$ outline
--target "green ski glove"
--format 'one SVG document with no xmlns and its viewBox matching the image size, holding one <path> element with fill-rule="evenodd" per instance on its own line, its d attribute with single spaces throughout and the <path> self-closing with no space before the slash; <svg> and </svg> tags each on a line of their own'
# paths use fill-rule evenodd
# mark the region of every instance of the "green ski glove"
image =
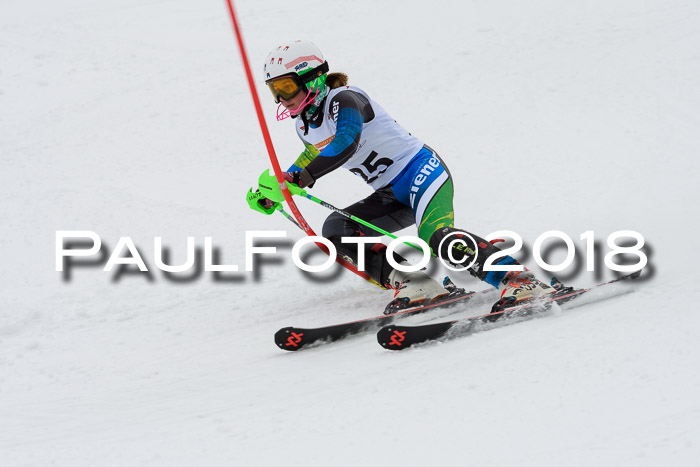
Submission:
<svg viewBox="0 0 700 467">
<path fill-rule="evenodd" d="M 251 187 L 246 195 L 246 199 L 248 203 L 250 208 L 254 210 L 262 213 L 268 215 L 273 214 L 277 209 L 281 209 L 281 203 L 273 201 L 267 198 L 259 191 L 253 192 Z"/>
<path fill-rule="evenodd" d="M 277 180 L 274 174 L 270 174 L 268 170 L 265 170 L 259 178 L 259 189 L 263 196 L 275 202 L 280 202 L 285 201 L 283 193 Z M 285 179 L 290 178 L 286 182 L 289 192 L 293 195 L 300 195 L 304 196 L 306 192 L 297 185 L 291 182 L 293 177 L 291 172 L 287 172 Z"/>
</svg>

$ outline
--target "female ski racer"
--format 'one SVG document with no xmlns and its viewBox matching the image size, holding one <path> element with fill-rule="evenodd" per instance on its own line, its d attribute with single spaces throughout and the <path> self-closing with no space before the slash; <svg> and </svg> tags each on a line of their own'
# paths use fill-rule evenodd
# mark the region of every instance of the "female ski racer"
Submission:
<svg viewBox="0 0 700 467">
<path fill-rule="evenodd" d="M 308 188 L 334 170 L 342 166 L 360 177 L 376 191 L 344 210 L 391 233 L 413 225 L 417 227 L 419 237 L 430 246 L 432 254 L 447 260 L 449 247 L 455 266 L 476 259 L 469 270 L 471 274 L 501 291 L 501 298 L 494 307 L 496 311 L 556 290 L 536 279 L 529 271 L 516 272 L 484 271 L 484 264 L 487 258 L 500 250 L 479 236 L 454 228 L 453 193 L 452 177 L 444 162 L 436 152 L 403 128 L 378 104 L 361 89 L 347 84 L 348 76 L 342 73 L 329 73 L 329 67 L 320 50 L 311 42 L 293 41 L 275 48 L 267 57 L 264 68 L 265 81 L 278 105 L 277 119 L 293 118 L 298 136 L 306 148 L 283 176 L 287 181 Z M 421 271 L 406 273 L 393 268 L 386 259 L 386 247 L 383 243 L 365 244 L 365 271 L 379 284 L 397 291 L 384 313 L 392 313 L 402 309 L 445 299 L 455 287 L 446 288 Z M 333 243 L 340 255 L 357 263 L 357 244 L 342 243 L 340 238 L 352 236 L 378 236 L 373 230 L 337 213 L 332 213 L 323 224 L 322 235 Z M 248 193 L 247 201 L 252 209 L 269 215 L 279 208 L 279 204 L 264 197 L 260 191 Z M 512 257 L 502 256 L 496 265 L 518 264 Z M 462 238 L 466 242 L 452 242 L 454 236 Z M 396 262 L 406 261 L 395 255 Z"/>
</svg>

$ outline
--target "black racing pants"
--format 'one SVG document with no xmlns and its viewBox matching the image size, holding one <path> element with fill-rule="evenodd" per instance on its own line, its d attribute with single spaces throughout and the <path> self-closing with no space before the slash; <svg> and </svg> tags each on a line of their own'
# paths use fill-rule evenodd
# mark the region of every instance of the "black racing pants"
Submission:
<svg viewBox="0 0 700 467">
<path fill-rule="evenodd" d="M 394 195 L 391 187 L 386 187 L 376 191 L 366 198 L 344 209 L 347 212 L 389 232 L 395 232 L 416 224 L 412 209 L 398 201 Z M 322 235 L 332 241 L 340 255 L 349 258 L 356 264 L 358 257 L 357 253 L 358 245 L 341 243 L 341 237 L 362 236 L 381 236 L 381 234 L 334 211 L 324 222 L 322 230 Z M 385 285 L 388 281 L 388 276 L 393 269 L 386 259 L 386 247 L 382 242 L 371 245 L 364 245 L 365 269 L 370 276 L 380 284 Z M 405 261 L 401 256 L 395 253 L 394 257 L 397 262 Z"/>
</svg>

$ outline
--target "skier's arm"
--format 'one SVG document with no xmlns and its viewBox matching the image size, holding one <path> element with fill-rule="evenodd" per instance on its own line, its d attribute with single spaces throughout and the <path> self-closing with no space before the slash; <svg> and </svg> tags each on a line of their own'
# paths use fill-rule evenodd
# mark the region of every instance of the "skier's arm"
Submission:
<svg viewBox="0 0 700 467">
<path fill-rule="evenodd" d="M 329 105 L 329 109 L 338 108 L 337 117 L 336 132 L 333 141 L 322 150 L 301 172 L 301 179 L 304 186 L 308 186 L 320 177 L 343 165 L 356 152 L 361 136 L 363 123 L 373 117 L 370 104 L 362 95 L 348 90 L 336 94 Z M 333 118 L 332 113 L 329 117 Z"/>
<path fill-rule="evenodd" d="M 306 149 L 302 152 L 293 164 L 289 167 L 288 172 L 295 172 L 303 170 L 306 166 L 318 156 L 320 152 L 315 146 L 309 143 L 304 143 Z"/>
</svg>

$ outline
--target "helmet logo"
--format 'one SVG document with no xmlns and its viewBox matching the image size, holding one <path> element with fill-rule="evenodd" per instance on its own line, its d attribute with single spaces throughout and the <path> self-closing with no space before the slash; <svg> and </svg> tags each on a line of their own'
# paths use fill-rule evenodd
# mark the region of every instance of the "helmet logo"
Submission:
<svg viewBox="0 0 700 467">
<path fill-rule="evenodd" d="M 304 62 L 294 67 L 295 71 L 299 71 L 299 70 L 308 66 L 308 62 Z"/>
<path fill-rule="evenodd" d="M 283 51 L 287 51 L 289 48 L 289 46 L 286 46 Z"/>
<path fill-rule="evenodd" d="M 284 66 L 288 69 L 292 68 L 301 63 L 305 61 L 310 61 L 315 60 L 321 63 L 324 61 L 315 55 L 311 55 L 309 56 L 305 56 L 299 57 Z"/>
<path fill-rule="evenodd" d="M 282 60 L 284 59 L 280 58 L 278 60 L 278 65 L 281 64 L 282 64 Z"/>
</svg>

